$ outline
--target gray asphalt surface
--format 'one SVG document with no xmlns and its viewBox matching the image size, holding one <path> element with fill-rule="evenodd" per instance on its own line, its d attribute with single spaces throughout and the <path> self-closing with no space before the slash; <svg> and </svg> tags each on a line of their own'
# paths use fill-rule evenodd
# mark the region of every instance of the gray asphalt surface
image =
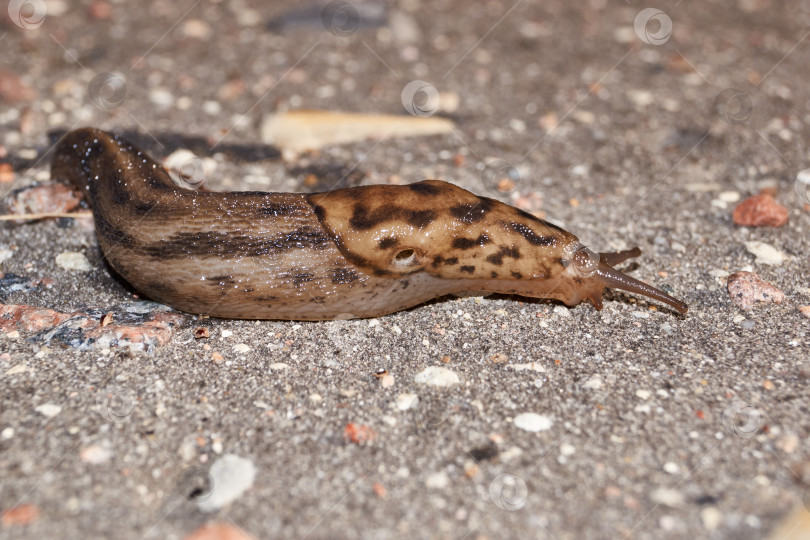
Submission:
<svg viewBox="0 0 810 540">
<path fill-rule="evenodd" d="M 503 297 L 444 299 L 375 320 L 293 323 L 189 319 L 170 344 L 146 354 L 113 348 L 85 351 L 7 334 L 0 336 L 0 407 L 0 513 L 29 502 L 41 512 L 30 525 L 0 525 L 1 538 L 182 538 L 209 520 L 228 522 L 259 538 L 762 538 L 801 500 L 806 488 L 791 470 L 809 459 L 810 320 L 797 309 L 810 303 L 810 216 L 794 189 L 797 172 L 810 167 L 809 6 L 801 1 L 654 2 L 592 1 L 392 2 L 385 26 L 323 28 L 319 9 L 291 14 L 295 2 L 103 2 L 48 0 L 44 19 L 5 20 L 0 28 L 3 80 L 16 77 L 35 94 L 0 108 L 1 142 L 18 175 L 2 191 L 48 180 L 48 132 L 83 125 L 140 133 L 149 150 L 161 157 L 186 144 L 181 135 L 221 140 L 233 151 L 216 155 L 215 188 L 303 191 L 343 184 L 445 178 L 473 191 L 514 202 L 535 192 L 540 210 L 600 252 L 640 245 L 644 253 L 630 273 L 690 303 L 686 317 L 627 293 L 607 293 L 604 311 Z M 284 162 L 261 144 L 259 126 L 265 114 L 296 107 L 404 115 L 401 90 L 416 79 L 458 99 L 452 136 L 359 142 Z M 132 304 L 136 301 L 101 261 L 93 233 L 75 223 L 48 221 L 0 228 L 0 246 L 14 253 L 1 267 L 5 273 L 56 279 L 54 287 L 13 292 L 4 300 L 66 311 Z M 237 454 L 255 466 L 253 487 L 216 512 L 198 508 L 209 466 L 225 454 Z M 730 302 L 723 276 L 748 267 L 782 290 L 788 300 L 743 313 Z M 735 200 L 768 188 L 791 211 L 786 227 L 743 229 L 730 221 Z M 513 195 L 496 192 L 483 172 L 491 159 L 506 161 L 521 173 Z M 414 377 L 432 365 L 453 370 L 461 382 L 444 388 L 417 383 Z M 759 264 L 745 246 L 750 241 L 766 242 L 786 255 L 781 266 Z M 66 272 L 54 260 L 62 251 L 83 251 L 94 266 L 89 273 Z M 369 426 L 377 436 L 364 445 L 345 438 L 345 425 Z M 525 412 L 541 415 L 539 432 L 526 431 L 514 419 Z M 124 82 L 122 93 L 98 85 L 110 72 Z M 191 338 L 198 323 L 211 329 L 209 340 Z M 324 174 L 316 187 L 304 183 L 312 170 Z M 374 375 L 383 368 L 395 379 L 389 387 Z M 656 19 L 634 29 L 636 17 Z"/>
</svg>

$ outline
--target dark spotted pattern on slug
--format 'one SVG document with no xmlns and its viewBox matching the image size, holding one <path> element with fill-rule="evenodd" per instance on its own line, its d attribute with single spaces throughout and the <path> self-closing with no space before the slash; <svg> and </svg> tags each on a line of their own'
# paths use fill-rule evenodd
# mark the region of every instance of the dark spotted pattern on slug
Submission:
<svg viewBox="0 0 810 540">
<path fill-rule="evenodd" d="M 496 200 L 480 197 L 445 181 L 429 180 L 404 186 L 367 186 L 316 194 L 193 191 L 176 186 L 162 167 L 126 141 L 101 130 L 86 128 L 68 133 L 57 146 L 52 166 L 52 178 L 70 181 L 84 191 L 93 209 L 99 245 L 111 266 L 143 294 L 181 310 L 220 317 L 314 320 L 341 317 L 369 317 L 394 312 L 442 295 L 466 292 L 494 292 L 557 299 L 571 305 L 587 300 L 600 309 L 605 286 L 636 292 L 663 301 L 683 313 L 688 308 L 681 302 L 610 267 L 640 253 L 637 249 L 618 253 L 593 254 L 570 233 Z"/>
</svg>

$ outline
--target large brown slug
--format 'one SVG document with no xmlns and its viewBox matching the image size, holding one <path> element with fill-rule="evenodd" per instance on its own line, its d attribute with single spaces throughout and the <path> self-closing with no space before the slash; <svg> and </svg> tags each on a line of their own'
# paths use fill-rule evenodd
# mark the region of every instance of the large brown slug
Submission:
<svg viewBox="0 0 810 540">
<path fill-rule="evenodd" d="M 247 192 L 212 192 L 186 189 L 176 185 L 163 167 L 129 143 L 112 134 L 86 127 L 68 133 L 57 145 L 52 166 L 52 178 L 70 181 L 84 192 L 93 210 L 99 246 L 110 265 L 142 294 L 183 311 L 225 318 L 314 320 L 348 317 L 372 317 L 395 312 L 443 295 L 468 292 L 501 293 L 556 299 L 572 306 L 586 299 L 600 310 L 605 286 L 649 296 L 685 314 L 687 305 L 657 289 L 614 270 L 612 266 L 641 253 L 639 249 L 595 255 L 569 233 L 516 208 L 435 179 L 402 186 L 374 185 L 314 194 Z"/>
</svg>

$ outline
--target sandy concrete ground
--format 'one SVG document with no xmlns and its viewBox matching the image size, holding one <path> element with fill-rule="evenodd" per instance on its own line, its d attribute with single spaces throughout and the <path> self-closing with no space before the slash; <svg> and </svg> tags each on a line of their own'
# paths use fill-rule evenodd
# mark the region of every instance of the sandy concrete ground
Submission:
<svg viewBox="0 0 810 540">
<path fill-rule="evenodd" d="M 11 3 L 0 33 L 3 103 L 0 142 L 15 175 L 3 192 L 48 179 L 48 132 L 83 125 L 140 133 L 149 150 L 162 157 L 196 137 L 229 145 L 226 153 L 209 152 L 218 166 L 211 184 L 218 188 L 305 191 L 355 183 L 411 182 L 432 176 L 542 212 L 600 251 L 639 245 L 644 252 L 631 274 L 672 292 L 692 306 L 685 317 L 629 294 L 608 293 L 603 311 L 509 298 L 450 298 L 374 320 L 308 323 L 189 320 L 169 344 L 148 353 L 112 348 L 80 350 L 27 333 L 0 335 L 0 538 L 182 538 L 207 521 L 226 522 L 258 538 L 760 538 L 807 495 L 799 473 L 809 457 L 810 322 L 798 309 L 810 303 L 808 275 L 810 216 L 795 188 L 796 173 L 810 167 L 810 90 L 806 83 L 810 52 L 810 7 L 801 1 L 639 2 L 629 1 L 393 2 L 381 27 L 373 4 L 329 16 L 324 31 L 320 8 L 295 11 L 296 2 L 122 2 L 49 0 Z M 66 311 L 136 305 L 131 290 L 111 275 L 99 254 L 92 231 L 75 220 L 55 220 L 0 228 L 0 247 L 11 251 L 1 270 L 21 276 L 56 280 L 53 286 L 7 292 L 3 300 Z M 413 80 L 429 81 L 442 95 L 456 131 L 438 137 L 357 142 L 285 161 L 260 141 L 261 120 L 273 111 L 300 108 L 403 114 L 402 91 Z M 747 267 L 783 290 L 787 301 L 742 312 L 725 291 L 725 275 Z M 781 228 L 741 228 L 730 221 L 736 200 L 769 189 L 789 210 L 789 222 Z M 513 193 L 501 193 L 488 182 L 491 160 L 508 162 L 520 173 Z M 416 376 L 432 365 L 450 369 L 460 381 L 446 387 L 421 384 Z M 64 251 L 83 252 L 92 264 L 89 272 L 66 271 L 54 261 Z M 785 255 L 780 265 L 759 263 L 745 245 L 763 241 Z M 236 498 L 212 512 L 209 502 L 231 487 Z M 211 329 L 209 339 L 192 339 L 198 323 Z M 225 475 L 210 471 L 217 461 L 233 465 Z M 373 439 L 358 445 L 364 425 L 374 431 Z M 9 511 L 29 503 L 35 517 Z M 354 12 L 367 22 L 355 28 Z"/>
</svg>

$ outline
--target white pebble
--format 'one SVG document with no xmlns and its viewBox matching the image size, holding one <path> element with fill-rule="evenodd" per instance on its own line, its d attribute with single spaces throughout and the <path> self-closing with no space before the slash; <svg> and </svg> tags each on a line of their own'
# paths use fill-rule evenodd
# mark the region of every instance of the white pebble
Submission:
<svg viewBox="0 0 810 540">
<path fill-rule="evenodd" d="M 545 367 L 541 364 L 537 362 L 530 362 L 532 363 L 518 364 L 507 364 L 506 367 L 513 369 L 516 371 L 526 371 L 526 370 L 538 372 L 543 373 L 547 371 Z"/>
<path fill-rule="evenodd" d="M 583 384 L 583 388 L 590 389 L 594 390 L 599 389 L 603 386 L 603 381 L 599 375 L 594 375 L 587 381 Z"/>
<path fill-rule="evenodd" d="M 784 262 L 785 256 L 782 252 L 773 246 L 764 242 L 756 241 L 750 241 L 745 243 L 747 251 L 756 256 L 756 263 L 769 265 L 772 266 L 779 266 Z"/>
<path fill-rule="evenodd" d="M 701 518 L 704 528 L 710 531 L 714 530 L 723 522 L 723 514 L 715 507 L 711 506 L 704 508 L 701 512 Z"/>
<path fill-rule="evenodd" d="M 251 349 L 249 345 L 242 343 L 240 343 L 233 346 L 233 350 L 238 353 L 246 353 L 250 351 Z"/>
<path fill-rule="evenodd" d="M 7 440 L 13 438 L 15 431 L 12 427 L 5 427 L 0 434 L 0 438 Z"/>
<path fill-rule="evenodd" d="M 277 363 L 273 363 L 269 365 L 268 366 L 269 369 L 275 371 L 281 371 L 289 369 L 289 365 L 285 363 L 281 363 L 279 362 Z"/>
<path fill-rule="evenodd" d="M 442 489 L 446 488 L 449 484 L 449 478 L 446 472 L 442 471 L 430 474 L 426 479 L 425 482 L 426 487 L 433 489 Z"/>
<path fill-rule="evenodd" d="M 414 381 L 420 384 L 425 384 L 429 386 L 444 387 L 459 384 L 460 382 L 459 376 L 451 370 L 443 367 L 435 366 L 430 366 L 415 376 Z"/>
<path fill-rule="evenodd" d="M 516 427 L 525 431 L 534 432 L 546 431 L 552 427 L 553 423 L 552 419 L 548 416 L 535 413 L 522 413 L 514 418 L 513 422 Z"/>
<path fill-rule="evenodd" d="M 563 456 L 569 456 L 573 455 L 576 451 L 576 447 L 572 445 L 567 443 L 563 443 L 560 447 L 560 454 Z"/>
<path fill-rule="evenodd" d="M 84 254 L 77 252 L 63 252 L 56 257 L 56 264 L 66 270 L 84 271 L 85 272 L 91 270 L 91 266 L 88 260 Z"/>
<path fill-rule="evenodd" d="M 663 470 L 668 473 L 671 474 L 677 474 L 680 472 L 680 468 L 677 463 L 672 462 L 668 462 L 663 465 Z"/>
<path fill-rule="evenodd" d="M 103 464 L 110 460 L 112 456 L 112 451 L 108 448 L 98 445 L 92 445 L 84 448 L 80 451 L 80 458 L 82 462 L 93 464 Z"/>
<path fill-rule="evenodd" d="M 1 263 L 9 259 L 13 256 L 13 251 L 8 249 L 0 249 L 0 263 Z"/>
<path fill-rule="evenodd" d="M 49 418 L 55 417 L 57 415 L 61 412 L 62 408 L 61 406 L 49 403 L 48 403 L 35 407 L 35 411 Z"/>
<path fill-rule="evenodd" d="M 740 200 L 741 196 L 740 192 L 734 191 L 724 191 L 718 194 L 718 199 L 727 203 L 734 203 Z"/>
<path fill-rule="evenodd" d="M 404 411 L 416 406 L 418 404 L 419 400 L 417 395 L 412 393 L 402 393 L 397 396 L 395 402 L 397 409 L 401 411 Z"/>
<path fill-rule="evenodd" d="M 220 103 L 212 100 L 204 101 L 202 108 L 205 113 L 211 115 L 216 115 L 220 113 L 222 109 Z"/>
<path fill-rule="evenodd" d="M 164 88 L 153 88 L 149 93 L 149 100 L 154 104 L 163 107 L 169 107 L 173 104 L 175 99 L 173 94 L 168 90 Z"/>
<path fill-rule="evenodd" d="M 256 473 L 256 469 L 253 463 L 249 460 L 233 454 L 227 454 L 218 459 L 211 467 L 209 472 L 211 483 L 211 492 L 197 502 L 199 510 L 205 512 L 213 512 L 225 506 L 236 499 L 253 486 Z"/>
<path fill-rule="evenodd" d="M 553 310 L 554 314 L 560 316 L 565 317 L 569 317 L 571 316 L 570 309 L 566 307 L 558 305 L 559 306 L 555 306 Z"/>
<path fill-rule="evenodd" d="M 222 330 L 221 333 L 221 337 L 224 338 L 228 338 L 232 336 L 233 334 L 234 333 L 230 330 Z"/>
<path fill-rule="evenodd" d="M 664 505 L 671 507 L 677 507 L 683 504 L 683 497 L 681 493 L 673 489 L 663 487 L 659 487 L 651 493 L 651 498 L 654 503 Z"/>
<path fill-rule="evenodd" d="M 647 390 L 641 389 L 640 389 L 635 392 L 635 395 L 641 399 L 646 400 L 651 396 L 651 392 Z"/>
</svg>

